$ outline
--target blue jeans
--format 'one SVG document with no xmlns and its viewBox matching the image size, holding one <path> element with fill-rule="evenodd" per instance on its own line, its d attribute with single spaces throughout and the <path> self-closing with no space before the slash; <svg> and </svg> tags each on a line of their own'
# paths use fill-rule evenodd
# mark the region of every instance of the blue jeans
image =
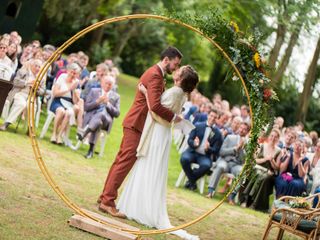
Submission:
<svg viewBox="0 0 320 240">
<path fill-rule="evenodd" d="M 188 148 L 182 155 L 180 161 L 180 162 L 185 173 L 191 183 L 196 183 L 197 180 L 203 176 L 208 172 L 212 165 L 212 160 L 207 156 L 196 152 L 192 149 Z M 192 169 L 191 166 L 192 163 L 197 163 L 199 166 L 199 168 Z"/>
<path fill-rule="evenodd" d="M 318 202 L 318 197 L 315 197 L 313 203 L 313 208 L 315 208 L 317 206 Z M 316 191 L 313 193 L 317 194 L 315 193 L 320 193 L 320 186 L 318 186 L 315 190 Z"/>
</svg>

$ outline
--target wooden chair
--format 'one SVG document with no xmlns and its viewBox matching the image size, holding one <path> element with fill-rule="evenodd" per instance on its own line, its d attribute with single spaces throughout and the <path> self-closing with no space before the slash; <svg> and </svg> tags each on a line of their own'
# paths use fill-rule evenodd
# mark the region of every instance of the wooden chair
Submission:
<svg viewBox="0 0 320 240">
<path fill-rule="evenodd" d="M 291 200 L 297 199 L 294 197 L 288 196 L 284 196 L 277 200 L 281 205 L 277 208 L 273 207 L 268 224 L 263 237 L 263 240 L 267 239 L 268 235 L 270 231 L 273 227 L 278 227 L 279 231 L 277 237 L 278 240 L 281 240 L 285 231 L 287 231 L 294 235 L 310 240 L 312 239 L 314 240 L 319 239 L 320 235 L 320 207 L 319 200 L 316 208 L 305 209 L 301 208 L 291 208 L 288 203 Z M 320 193 L 318 193 L 305 198 L 303 200 L 309 201 L 313 200 L 316 196 L 320 197 Z"/>
</svg>

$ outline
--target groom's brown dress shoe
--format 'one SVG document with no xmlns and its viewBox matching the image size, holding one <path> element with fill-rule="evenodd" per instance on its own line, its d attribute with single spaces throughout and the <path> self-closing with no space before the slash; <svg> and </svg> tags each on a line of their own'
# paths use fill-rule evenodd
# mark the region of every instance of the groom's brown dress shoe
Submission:
<svg viewBox="0 0 320 240">
<path fill-rule="evenodd" d="M 114 217 L 116 217 L 124 219 L 126 218 L 126 215 L 121 213 L 114 207 L 105 205 L 102 203 L 100 203 L 99 208 L 99 210 L 105 213 L 107 213 Z"/>
</svg>

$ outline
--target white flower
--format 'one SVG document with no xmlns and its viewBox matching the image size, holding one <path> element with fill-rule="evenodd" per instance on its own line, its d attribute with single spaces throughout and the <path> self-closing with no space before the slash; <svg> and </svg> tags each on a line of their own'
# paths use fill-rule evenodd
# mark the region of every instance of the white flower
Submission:
<svg viewBox="0 0 320 240">
<path fill-rule="evenodd" d="M 234 81 L 238 81 L 239 79 L 239 77 L 235 75 L 233 75 L 232 80 Z"/>
</svg>

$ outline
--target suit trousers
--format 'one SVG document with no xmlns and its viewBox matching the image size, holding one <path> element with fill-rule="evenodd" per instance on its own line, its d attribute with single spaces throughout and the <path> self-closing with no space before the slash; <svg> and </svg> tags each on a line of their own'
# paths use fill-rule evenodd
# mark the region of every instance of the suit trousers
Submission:
<svg viewBox="0 0 320 240">
<path fill-rule="evenodd" d="M 6 122 L 10 123 L 14 123 L 21 114 L 26 109 L 27 105 L 28 94 L 23 92 L 19 92 L 15 94 L 14 97 L 13 103 L 11 107 L 8 115 L 5 121 Z"/>
<path fill-rule="evenodd" d="M 212 161 L 208 156 L 196 152 L 192 149 L 189 148 L 185 151 L 184 151 L 181 157 L 180 162 L 184 171 L 190 182 L 194 183 L 208 172 L 212 165 Z M 192 163 L 196 163 L 199 164 L 199 168 L 194 169 L 190 168 Z"/>
<path fill-rule="evenodd" d="M 242 165 L 232 161 L 226 161 L 222 159 L 218 159 L 216 163 L 217 164 L 210 178 L 209 184 L 208 187 L 211 188 L 216 189 L 217 186 L 219 182 L 220 178 L 223 173 L 231 173 L 235 176 L 238 176 L 240 173 L 242 169 Z"/>
<path fill-rule="evenodd" d="M 104 187 L 103 191 L 100 197 L 102 203 L 108 206 L 115 207 L 115 200 L 118 195 L 118 189 L 121 185 L 127 175 L 132 168 L 137 158 L 136 156 L 137 152 L 136 152 L 141 136 L 141 132 L 137 131 L 138 130 L 127 128 L 123 128 L 123 136 L 120 148 L 115 160 L 110 169 Z"/>
<path fill-rule="evenodd" d="M 89 141 L 90 144 L 95 144 L 97 141 L 98 136 L 100 129 L 107 129 L 112 120 L 109 115 L 108 117 L 105 112 L 99 112 L 94 115 L 93 115 L 88 124 L 88 127 L 91 133 Z"/>
</svg>

